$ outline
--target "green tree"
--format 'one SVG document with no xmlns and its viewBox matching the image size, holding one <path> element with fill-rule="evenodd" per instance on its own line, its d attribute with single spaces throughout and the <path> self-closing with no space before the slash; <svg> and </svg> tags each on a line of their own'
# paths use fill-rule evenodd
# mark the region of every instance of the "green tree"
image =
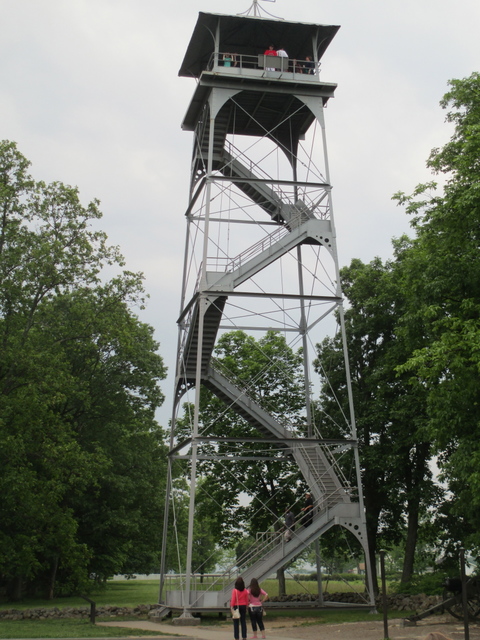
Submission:
<svg viewBox="0 0 480 640">
<path fill-rule="evenodd" d="M 31 591 L 41 588 L 50 598 L 54 592 L 85 588 L 91 574 L 103 579 L 114 572 L 155 565 L 159 544 L 148 525 L 160 517 L 159 488 L 163 483 L 165 450 L 162 433 L 153 415 L 164 399 L 157 383 L 166 375 L 151 328 L 137 320 L 131 307 L 143 304 L 142 276 L 124 271 L 107 282 L 101 279 L 104 266 L 119 270 L 124 262 L 116 247 L 108 247 L 105 234 L 92 228 L 101 215 L 96 201 L 82 207 L 77 189 L 58 183 L 35 182 L 27 172 L 29 164 L 12 142 L 0 142 L 0 376 L 0 549 L 0 578 L 12 599 L 19 599 L 25 586 Z"/>
<path fill-rule="evenodd" d="M 279 521 L 287 506 L 291 505 L 305 492 L 296 465 L 282 454 L 273 444 L 247 440 L 266 436 L 206 389 L 202 389 L 200 427 L 201 433 L 219 437 L 217 444 L 202 444 L 202 454 L 212 454 L 211 459 L 200 460 L 198 466 L 204 479 L 201 490 L 207 493 L 216 506 L 211 525 L 217 539 L 222 545 L 235 546 L 245 537 L 280 527 Z M 271 415 L 294 430 L 305 432 L 302 354 L 293 352 L 280 334 L 270 331 L 258 340 L 242 331 L 232 331 L 221 336 L 215 349 L 216 365 L 254 400 L 264 407 Z M 189 417 L 178 422 L 179 432 L 186 437 L 189 433 Z M 225 436 L 239 439 L 237 443 L 225 442 Z M 191 407 L 185 406 L 185 416 L 192 415 Z M 239 501 L 242 492 L 249 500 Z M 279 576 L 282 581 L 282 571 Z"/>
<path fill-rule="evenodd" d="M 480 76 L 478 72 L 465 79 L 451 81 L 449 89 L 440 104 L 447 110 L 447 120 L 454 125 L 454 132 L 449 142 L 439 149 L 432 149 L 427 165 L 444 180 L 441 188 L 435 183 L 418 185 L 411 197 L 399 192 L 396 197 L 413 217 L 412 223 L 417 233 L 417 238 L 406 259 L 405 282 L 410 292 L 407 325 L 424 325 L 427 340 L 422 347 L 414 351 L 400 370 L 424 384 L 427 395 L 428 427 L 439 457 L 439 466 L 452 494 L 449 504 L 450 515 L 458 522 L 463 522 L 463 532 L 455 531 L 463 544 L 477 549 L 480 544 L 479 528 L 480 450 L 479 442 L 480 400 L 478 377 L 480 366 L 480 101 Z"/>
<path fill-rule="evenodd" d="M 201 478 L 198 483 L 198 496 L 195 507 L 194 538 L 194 544 L 192 560 L 194 571 L 201 574 L 203 582 L 203 575 L 214 570 L 221 557 L 221 549 L 217 544 L 215 532 L 216 514 L 217 508 L 207 490 L 203 490 L 203 486 L 206 482 L 206 478 Z"/>
<path fill-rule="evenodd" d="M 299 480 L 296 467 L 278 456 L 278 449 L 271 445 L 243 440 L 248 437 L 257 438 L 264 435 L 208 390 L 203 389 L 201 401 L 201 431 L 220 438 L 218 446 L 202 444 L 202 452 L 216 454 L 211 460 L 201 460 L 198 467 L 205 478 L 203 490 L 208 492 L 218 507 L 216 534 L 222 542 L 229 544 L 235 541 L 239 529 L 246 525 L 251 533 L 268 530 L 284 512 L 286 507 L 293 502 L 292 481 Z M 292 428 L 304 430 L 304 421 L 299 415 L 304 407 L 302 360 L 301 353 L 295 354 L 288 346 L 283 336 L 271 331 L 257 341 L 242 331 L 234 331 L 225 334 L 220 338 L 215 349 L 217 364 L 241 388 L 246 388 L 249 396 L 260 404 L 272 415 Z M 184 419 L 178 423 L 180 433 L 188 436 L 191 408 L 186 406 Z M 253 499 L 248 505 L 239 507 L 238 497 L 242 491 Z M 222 442 L 223 435 L 241 439 L 241 443 Z M 258 456 L 260 451 L 262 458 L 253 464 L 248 458 L 249 454 Z M 227 467 L 222 460 L 223 455 L 231 458 Z"/>
<path fill-rule="evenodd" d="M 406 340 L 399 337 L 397 327 L 402 318 L 404 303 L 404 295 L 401 287 L 402 255 L 409 243 L 404 239 L 396 243 L 396 260 L 384 264 L 378 258 L 366 265 L 357 259 L 341 271 L 342 287 L 349 303 L 345 318 L 362 474 L 372 575 L 376 585 L 376 567 L 375 556 L 380 542 L 382 546 L 397 543 L 405 535 L 404 580 L 409 580 L 412 573 L 420 518 L 432 496 L 433 486 L 428 464 L 431 457 L 431 447 L 425 431 L 425 393 L 422 385 L 412 385 L 409 376 L 399 376 L 395 367 L 405 359 L 410 347 Z M 343 352 L 340 335 L 318 345 L 318 358 L 315 364 L 323 382 L 320 404 L 321 431 L 324 438 L 347 434 L 339 430 L 346 407 L 338 407 L 337 398 L 346 397 Z"/>
</svg>

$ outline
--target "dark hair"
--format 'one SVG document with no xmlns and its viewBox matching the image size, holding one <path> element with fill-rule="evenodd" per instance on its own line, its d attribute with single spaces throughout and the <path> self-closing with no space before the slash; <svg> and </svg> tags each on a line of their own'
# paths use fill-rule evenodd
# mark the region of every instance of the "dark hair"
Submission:
<svg viewBox="0 0 480 640">
<path fill-rule="evenodd" d="M 252 595 L 257 598 L 259 597 L 261 593 L 261 589 L 257 579 L 255 578 L 251 578 L 249 589 L 251 594 Z"/>
<path fill-rule="evenodd" d="M 235 584 L 235 589 L 237 589 L 239 591 L 243 591 L 245 588 L 245 586 L 243 578 L 240 576 L 236 579 Z"/>
</svg>

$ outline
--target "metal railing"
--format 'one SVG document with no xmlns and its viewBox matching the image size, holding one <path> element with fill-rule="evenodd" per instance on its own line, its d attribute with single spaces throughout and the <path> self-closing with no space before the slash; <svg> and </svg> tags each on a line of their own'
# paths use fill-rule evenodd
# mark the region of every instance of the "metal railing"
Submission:
<svg viewBox="0 0 480 640">
<path fill-rule="evenodd" d="M 289 231 L 286 227 L 280 227 L 273 232 L 267 235 L 259 241 L 251 246 L 240 254 L 233 258 L 217 256 L 215 257 L 207 257 L 207 270 L 223 271 L 226 273 L 235 271 L 254 257 L 276 244 L 284 236 L 288 235 Z"/>
<path fill-rule="evenodd" d="M 276 184 L 275 179 L 264 170 L 257 161 L 256 163 L 228 140 L 225 141 L 225 149 L 231 159 L 226 165 L 227 168 L 231 162 L 232 173 L 235 174 L 235 162 L 240 163 L 251 175 L 268 183 L 268 187 L 279 201 L 273 204 L 288 205 L 294 208 L 300 197 L 303 205 L 311 212 L 312 216 L 321 219 L 327 219 L 329 216 L 329 202 L 324 202 L 326 196 L 327 190 L 323 188 L 321 195 L 318 195 L 318 187 L 313 187 L 310 189 L 305 185 L 300 186 L 293 184 L 289 188 Z M 313 176 L 318 180 L 325 180 L 321 174 Z"/>
<path fill-rule="evenodd" d="M 275 415 L 277 408 L 273 402 L 269 403 L 267 399 L 251 392 L 252 386 L 256 381 L 250 381 L 248 384 L 239 378 L 218 359 L 212 356 L 210 363 L 213 369 L 223 376 L 230 383 L 234 386 L 247 401 L 252 401 L 268 413 L 273 416 L 275 420 L 285 431 L 285 437 L 295 437 L 295 432 L 290 428 L 292 424 L 292 417 L 288 419 L 284 417 Z"/>
<path fill-rule="evenodd" d="M 215 52 L 212 53 L 207 66 L 208 71 L 217 71 L 227 69 L 236 69 L 241 75 L 245 69 L 245 74 L 253 70 L 257 70 L 264 71 L 269 68 L 268 61 L 273 66 L 279 67 L 276 70 L 292 74 L 292 76 L 310 76 L 319 77 L 320 64 L 315 65 L 314 60 L 288 58 L 284 58 L 277 56 L 265 56 L 261 54 L 252 55 L 248 54 L 241 54 L 229 52 Z"/>
<path fill-rule="evenodd" d="M 331 450 L 329 446 L 325 445 L 322 448 L 334 471 L 334 472 L 339 479 L 343 487 L 350 498 L 354 497 L 358 497 L 357 489 L 353 487 L 346 477 L 342 468 L 339 463 L 338 459 Z M 314 428 L 315 433 L 318 438 L 321 438 L 321 435 L 318 430 L 316 426 Z M 337 447 L 339 445 L 334 445 Z"/>
</svg>

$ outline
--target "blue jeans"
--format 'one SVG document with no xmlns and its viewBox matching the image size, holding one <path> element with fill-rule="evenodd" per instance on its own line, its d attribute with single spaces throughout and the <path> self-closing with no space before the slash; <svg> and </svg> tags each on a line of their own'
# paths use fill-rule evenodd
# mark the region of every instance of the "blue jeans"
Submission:
<svg viewBox="0 0 480 640">
<path fill-rule="evenodd" d="M 235 640 L 239 640 L 239 628 L 241 625 L 242 640 L 246 640 L 247 636 L 246 613 L 247 607 L 246 605 L 239 605 L 238 608 L 240 612 L 240 619 L 233 619 L 234 629 L 234 636 Z"/>
</svg>

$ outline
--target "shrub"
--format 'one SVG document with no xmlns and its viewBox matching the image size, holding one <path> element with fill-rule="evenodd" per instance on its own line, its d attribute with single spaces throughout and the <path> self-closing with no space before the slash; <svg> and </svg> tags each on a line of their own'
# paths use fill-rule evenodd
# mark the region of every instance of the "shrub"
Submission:
<svg viewBox="0 0 480 640">
<path fill-rule="evenodd" d="M 409 595 L 419 594 L 423 593 L 427 595 L 441 595 L 444 589 L 443 584 L 445 580 L 448 576 L 443 572 L 437 572 L 420 575 L 415 575 L 408 583 L 402 583 L 392 584 L 391 589 L 394 593 L 399 593 Z"/>
</svg>

